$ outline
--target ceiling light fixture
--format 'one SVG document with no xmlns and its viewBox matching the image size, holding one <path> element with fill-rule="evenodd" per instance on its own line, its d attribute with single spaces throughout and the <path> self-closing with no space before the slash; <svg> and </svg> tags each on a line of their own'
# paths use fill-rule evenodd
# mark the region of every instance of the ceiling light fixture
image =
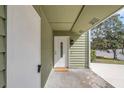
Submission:
<svg viewBox="0 0 124 93">
<path fill-rule="evenodd" d="M 88 23 L 92 25 L 93 25 L 99 21 L 99 19 L 95 17 Z"/>
</svg>

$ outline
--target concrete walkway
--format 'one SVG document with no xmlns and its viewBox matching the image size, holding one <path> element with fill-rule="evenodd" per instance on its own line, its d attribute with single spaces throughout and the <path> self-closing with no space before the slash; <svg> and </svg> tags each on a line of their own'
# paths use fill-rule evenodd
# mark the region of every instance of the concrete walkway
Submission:
<svg viewBox="0 0 124 93">
<path fill-rule="evenodd" d="M 124 65 L 114 64 L 110 64 L 96 63 L 90 63 L 90 68 L 96 73 L 100 76 L 105 80 L 111 84 L 115 87 L 122 88 L 124 88 Z"/>
<path fill-rule="evenodd" d="M 100 77 L 90 70 L 88 69 L 71 69 L 67 72 L 54 72 L 54 70 L 52 70 L 46 83 L 45 88 L 106 88 L 111 87 L 109 88 L 114 87 L 112 86 Z"/>
</svg>

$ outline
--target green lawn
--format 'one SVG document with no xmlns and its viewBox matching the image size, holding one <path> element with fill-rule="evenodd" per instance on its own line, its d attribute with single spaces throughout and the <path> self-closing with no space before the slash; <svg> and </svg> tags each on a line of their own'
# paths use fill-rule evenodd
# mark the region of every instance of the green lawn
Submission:
<svg viewBox="0 0 124 93">
<path fill-rule="evenodd" d="M 111 59 L 113 58 L 108 58 L 100 57 L 96 57 L 96 60 L 91 63 L 100 63 L 113 64 L 123 64 L 124 66 L 124 61 L 116 60 Z"/>
</svg>

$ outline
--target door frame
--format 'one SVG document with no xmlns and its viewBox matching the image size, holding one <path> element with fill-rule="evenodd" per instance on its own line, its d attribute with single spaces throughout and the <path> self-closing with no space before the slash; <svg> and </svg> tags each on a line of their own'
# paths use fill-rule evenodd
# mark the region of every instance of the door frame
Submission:
<svg viewBox="0 0 124 93">
<path fill-rule="evenodd" d="M 66 37 L 67 39 L 67 62 L 65 64 L 67 69 L 68 67 L 69 69 L 69 54 L 70 42 L 70 36 L 54 36 L 53 39 L 53 60 L 54 58 L 53 63 L 53 67 L 54 69 L 55 61 L 55 57 L 54 59 L 55 53 L 55 37 Z"/>
</svg>

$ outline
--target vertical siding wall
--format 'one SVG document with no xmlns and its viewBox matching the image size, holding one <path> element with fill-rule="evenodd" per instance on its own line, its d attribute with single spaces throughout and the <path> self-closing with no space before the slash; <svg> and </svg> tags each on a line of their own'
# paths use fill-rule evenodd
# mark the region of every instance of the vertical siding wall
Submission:
<svg viewBox="0 0 124 93">
<path fill-rule="evenodd" d="M 74 40 L 74 44 L 70 46 L 69 53 L 69 68 L 88 68 L 89 58 L 89 38 L 88 40 L 89 36 L 88 32 L 83 33 L 80 37 L 78 34 L 77 34 L 73 32 L 70 32 L 66 31 L 68 32 L 58 31 L 54 31 L 54 36 L 70 36 L 71 39 Z"/>
<path fill-rule="evenodd" d="M 50 25 L 49 24 L 45 15 L 41 7 L 42 6 L 34 6 L 34 7 L 37 11 L 41 18 L 41 46 L 42 44 L 41 49 L 41 66 L 42 64 L 41 71 L 41 87 L 45 87 L 44 86 L 48 78 L 49 74 L 50 73 L 53 66 L 53 32 Z"/>
<path fill-rule="evenodd" d="M 72 68 L 87 68 L 88 66 L 89 53 L 88 50 L 89 52 L 88 42 L 89 44 L 88 39 L 88 32 L 86 32 L 84 33 L 76 39 L 74 40 L 74 44 L 72 45 L 71 46 L 69 50 L 69 67 Z"/>
<path fill-rule="evenodd" d="M 0 5 L 0 88 L 5 87 L 6 83 L 5 85 L 6 80 L 5 82 L 5 76 L 6 62 L 6 17 L 5 13 L 6 15 L 5 10 L 5 6 Z"/>
</svg>

